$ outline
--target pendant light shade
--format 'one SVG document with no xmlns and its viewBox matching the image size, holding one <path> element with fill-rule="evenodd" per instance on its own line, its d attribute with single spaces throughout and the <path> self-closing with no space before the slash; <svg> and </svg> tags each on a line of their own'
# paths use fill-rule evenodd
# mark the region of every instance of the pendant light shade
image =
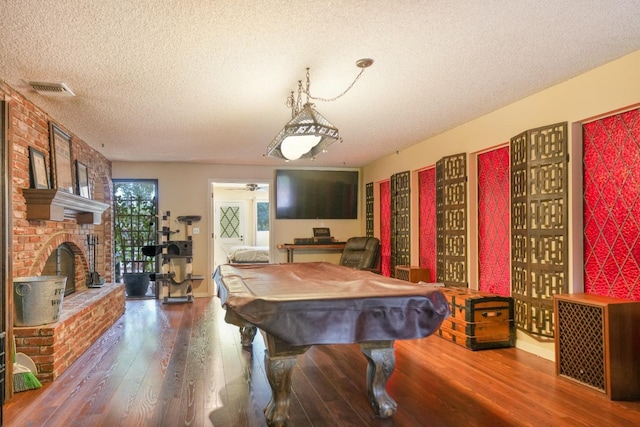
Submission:
<svg viewBox="0 0 640 427">
<path fill-rule="evenodd" d="M 312 107 L 312 104 L 305 104 L 303 108 L 292 120 L 288 122 L 270 144 L 267 150 L 267 156 L 290 160 L 314 158 L 318 153 L 323 152 L 335 141 L 339 138 L 339 134 L 338 129 Z"/>
<path fill-rule="evenodd" d="M 298 95 L 296 99 L 293 90 L 287 100 L 287 105 L 292 111 L 292 119 L 288 122 L 267 147 L 266 156 L 284 159 L 288 161 L 300 159 L 314 159 L 318 153 L 326 152 L 328 147 L 336 140 L 340 139 L 338 129 L 319 113 L 315 109 L 310 99 L 328 102 L 334 101 L 348 92 L 367 68 L 372 65 L 373 60 L 368 58 L 357 60 L 356 65 L 361 70 L 349 87 L 338 95 L 332 98 L 322 98 L 310 96 L 310 81 L 309 68 L 307 68 L 306 79 L 306 88 L 303 89 L 302 80 L 298 81 Z M 301 101 L 303 94 L 308 98 L 305 104 Z"/>
</svg>

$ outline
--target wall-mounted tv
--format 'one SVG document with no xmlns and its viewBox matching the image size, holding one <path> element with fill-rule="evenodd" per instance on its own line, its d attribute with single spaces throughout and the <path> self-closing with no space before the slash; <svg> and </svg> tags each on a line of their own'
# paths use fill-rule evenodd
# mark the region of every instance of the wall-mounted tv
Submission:
<svg viewBox="0 0 640 427">
<path fill-rule="evenodd" d="M 276 171 L 276 219 L 357 219 L 358 209 L 358 191 L 359 175 L 358 171 L 332 170 L 297 170 L 283 169 Z"/>
</svg>

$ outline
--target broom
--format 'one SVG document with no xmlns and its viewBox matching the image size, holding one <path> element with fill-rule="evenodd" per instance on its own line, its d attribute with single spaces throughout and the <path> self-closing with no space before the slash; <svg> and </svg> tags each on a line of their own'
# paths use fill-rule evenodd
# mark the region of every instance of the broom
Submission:
<svg viewBox="0 0 640 427">
<path fill-rule="evenodd" d="M 33 372 L 37 372 L 37 368 L 32 360 L 26 355 L 22 353 L 15 353 L 15 339 L 14 337 L 14 350 L 13 379 L 13 392 L 19 392 L 41 388 L 42 385 Z"/>
</svg>

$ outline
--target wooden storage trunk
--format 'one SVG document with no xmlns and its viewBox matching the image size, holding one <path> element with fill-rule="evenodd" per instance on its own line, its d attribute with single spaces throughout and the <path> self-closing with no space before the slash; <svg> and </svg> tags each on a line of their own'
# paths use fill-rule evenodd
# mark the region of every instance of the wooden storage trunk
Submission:
<svg viewBox="0 0 640 427">
<path fill-rule="evenodd" d="M 396 265 L 396 278 L 414 283 L 421 281 L 426 282 L 430 282 L 430 271 L 428 268 L 424 268 L 416 266 Z"/>
<path fill-rule="evenodd" d="M 472 350 L 477 350 L 510 347 L 515 345 L 514 307 L 512 297 L 503 297 L 488 293 L 472 290 L 465 288 L 447 287 L 442 289 L 449 303 L 452 315 L 444 321 L 436 334 L 441 337 Z"/>
</svg>

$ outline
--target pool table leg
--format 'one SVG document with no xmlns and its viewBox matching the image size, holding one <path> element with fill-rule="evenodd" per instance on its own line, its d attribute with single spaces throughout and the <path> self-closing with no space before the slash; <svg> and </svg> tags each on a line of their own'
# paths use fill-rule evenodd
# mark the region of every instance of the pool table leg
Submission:
<svg viewBox="0 0 640 427">
<path fill-rule="evenodd" d="M 361 343 L 360 347 L 368 362 L 367 371 L 367 388 L 369 400 L 377 416 L 381 418 L 386 418 L 391 416 L 396 412 L 397 404 L 391 396 L 389 396 L 386 390 L 386 383 L 391 376 L 395 368 L 395 350 L 393 346 L 394 341 L 380 341 L 378 342 L 371 342 Z"/>
<path fill-rule="evenodd" d="M 251 346 L 254 338 L 257 332 L 257 328 L 254 326 L 241 326 L 240 329 L 241 339 L 241 343 L 243 347 L 247 347 Z"/>
<path fill-rule="evenodd" d="M 292 346 L 269 334 L 261 330 L 265 339 L 266 348 L 265 353 L 265 366 L 267 378 L 272 390 L 272 396 L 264 410 L 268 426 L 286 426 L 290 402 L 291 388 L 291 381 L 292 371 L 296 363 L 297 355 L 303 354 L 310 346 Z"/>
<path fill-rule="evenodd" d="M 243 319 L 232 310 L 225 306 L 226 311 L 225 316 L 225 322 L 231 324 L 238 326 L 241 337 L 241 343 L 243 347 L 250 347 L 257 332 L 257 328 Z"/>
<path fill-rule="evenodd" d="M 296 363 L 296 356 L 282 357 L 270 357 L 267 350 L 265 353 L 265 364 L 267 377 L 272 390 L 272 395 L 270 400 L 264 410 L 266 419 L 269 426 L 286 426 L 288 415 L 288 411 L 290 403 L 291 383 L 292 370 Z"/>
</svg>

